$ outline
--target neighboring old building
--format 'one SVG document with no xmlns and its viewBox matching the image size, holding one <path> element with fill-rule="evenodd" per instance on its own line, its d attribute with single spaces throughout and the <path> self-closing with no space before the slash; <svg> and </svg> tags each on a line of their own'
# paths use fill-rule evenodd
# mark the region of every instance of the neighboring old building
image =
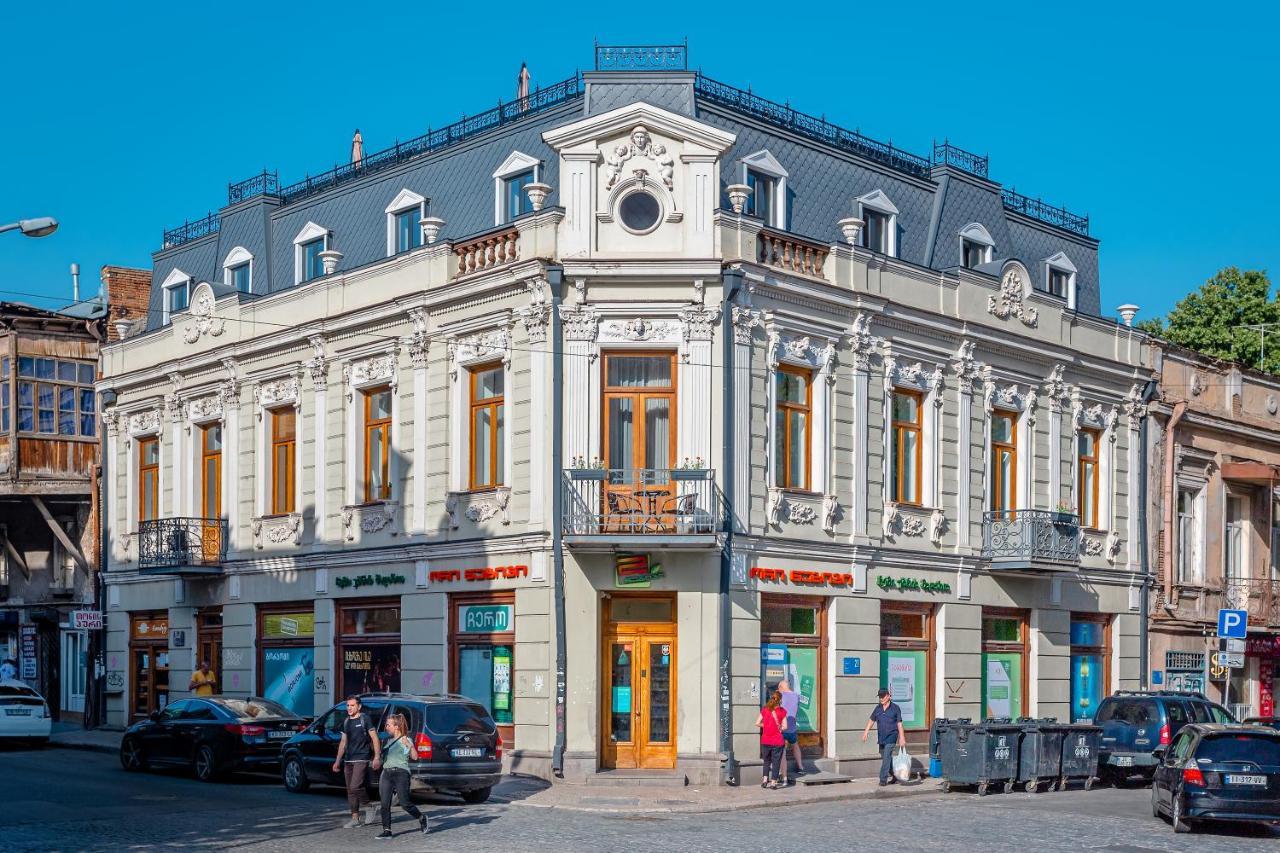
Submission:
<svg viewBox="0 0 1280 853">
<path fill-rule="evenodd" d="M 587 780 L 604 768 L 670 768 L 701 784 L 720 778 L 725 751 L 758 775 L 757 706 L 784 673 L 801 693 L 802 746 L 827 767 L 869 773 L 874 749 L 857 738 L 880 683 L 890 684 L 918 740 L 934 716 L 1087 716 L 1106 692 L 1140 685 L 1137 465 L 1141 391 L 1151 376 L 1142 334 L 1100 315 L 1097 247 L 1084 218 L 1007 190 L 987 177 L 987 160 L 946 145 L 924 159 L 683 69 L 682 50 L 646 49 L 641 63 L 675 63 L 676 71 L 593 71 L 289 187 L 269 172 L 233 186 L 220 213 L 167 232 L 154 258 L 149 327 L 104 349 L 101 388 L 118 396 L 107 412 L 109 718 L 121 725 L 181 699 L 195 660 L 211 657 L 227 693 L 260 693 L 315 715 L 346 693 L 371 689 L 465 692 L 493 710 L 514 768 Z M 598 66 L 637 58 L 600 47 Z"/>
<path fill-rule="evenodd" d="M 1280 379 L 1162 342 L 1152 342 L 1158 349 L 1159 402 L 1151 407 L 1149 443 L 1149 522 L 1156 572 L 1155 600 L 1151 612 L 1151 669 L 1162 672 L 1161 681 L 1170 689 L 1204 692 L 1217 701 L 1228 703 L 1238 716 L 1275 713 L 1275 674 L 1280 652 L 1280 432 Z M 1247 610 L 1249 622 L 1243 669 L 1230 669 L 1213 665 L 1219 608 Z"/>
</svg>

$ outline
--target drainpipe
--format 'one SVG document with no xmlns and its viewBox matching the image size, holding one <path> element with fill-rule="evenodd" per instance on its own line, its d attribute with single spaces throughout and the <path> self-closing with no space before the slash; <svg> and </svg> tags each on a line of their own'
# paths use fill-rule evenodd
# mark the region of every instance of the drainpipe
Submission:
<svg viewBox="0 0 1280 853">
<path fill-rule="evenodd" d="M 99 504 L 97 515 L 99 546 L 97 565 L 92 577 L 96 607 L 102 615 L 102 628 L 90 633 L 90 655 L 91 667 L 86 667 L 86 705 L 85 728 L 97 728 L 106 725 L 105 665 L 106 611 L 105 571 L 108 557 L 109 520 L 112 509 L 107 502 L 109 478 L 111 474 L 105 424 L 99 418 L 98 425 L 99 460 L 98 497 Z M 106 389 L 99 395 L 98 412 L 103 412 L 107 407 L 116 405 L 118 397 L 114 390 Z"/>
<path fill-rule="evenodd" d="M 552 429 L 551 464 L 553 475 L 551 498 L 551 518 L 553 553 L 554 610 L 556 643 L 555 717 L 555 737 L 552 758 L 552 773 L 557 778 L 563 778 L 566 735 L 567 667 L 566 662 L 566 613 L 564 579 L 564 559 L 562 535 L 563 509 L 563 472 L 562 468 L 563 442 L 562 430 L 563 426 L 563 357 L 562 330 L 559 316 L 561 276 L 561 269 L 547 269 L 547 276 L 551 295 L 550 338 L 552 346 L 552 380 L 551 387 L 552 409 Z"/>
<path fill-rule="evenodd" d="M 1171 416 L 1166 426 L 1164 455 L 1163 510 L 1163 519 L 1164 541 L 1162 549 L 1162 556 L 1164 564 L 1162 575 L 1162 585 L 1164 593 L 1164 608 L 1171 616 L 1175 611 L 1177 606 L 1171 604 L 1174 576 L 1174 535 L 1175 499 L 1174 492 L 1175 466 L 1174 453 L 1176 428 L 1185 414 L 1187 407 L 1186 401 L 1180 401 L 1175 405 Z"/>
<path fill-rule="evenodd" d="M 1140 689 L 1148 689 L 1149 671 L 1149 591 L 1151 583 L 1150 572 L 1148 518 L 1148 441 L 1150 414 L 1145 410 L 1140 424 L 1139 443 L 1139 465 L 1138 492 L 1139 518 L 1138 522 L 1141 582 L 1140 607 Z M 1141 401 L 1146 407 L 1158 394 L 1158 384 L 1154 379 L 1148 382 Z"/>
<path fill-rule="evenodd" d="M 736 486 L 734 465 L 735 451 L 735 376 L 733 322 L 733 302 L 742 285 L 742 271 L 731 271 L 724 274 L 724 296 L 722 300 L 722 338 L 724 370 L 722 374 L 723 400 L 723 444 L 722 481 L 724 485 L 724 522 L 725 544 L 721 552 L 720 581 L 720 646 L 719 701 L 721 751 L 724 757 L 723 780 L 727 785 L 739 784 L 739 769 L 733 753 L 732 713 L 731 698 L 732 614 L 730 595 L 736 510 L 734 500 Z"/>
</svg>

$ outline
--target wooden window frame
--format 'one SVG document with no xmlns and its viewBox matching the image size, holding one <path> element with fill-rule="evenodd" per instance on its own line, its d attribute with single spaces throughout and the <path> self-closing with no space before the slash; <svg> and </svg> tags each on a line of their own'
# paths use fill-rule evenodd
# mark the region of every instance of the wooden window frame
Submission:
<svg viewBox="0 0 1280 853">
<path fill-rule="evenodd" d="M 372 401 L 375 396 L 382 393 L 392 393 L 389 384 L 362 390 L 363 418 L 363 504 L 378 504 L 391 499 L 390 463 L 390 453 L 392 422 L 392 417 L 380 418 L 372 418 Z M 372 477 L 374 461 L 371 455 L 372 442 L 371 437 L 375 431 L 381 431 L 383 438 L 381 445 L 382 450 L 381 459 L 377 461 L 379 470 L 382 475 L 382 487 L 378 496 L 372 493 Z"/>
<path fill-rule="evenodd" d="M 257 608 L 257 623 L 255 631 L 257 651 L 256 668 L 256 688 L 259 696 L 265 691 L 264 678 L 264 661 L 263 654 L 267 649 L 282 648 L 316 648 L 316 636 L 314 632 L 310 637 L 281 638 L 264 636 L 266 617 L 272 615 L 283 615 L 301 613 L 310 613 L 314 615 L 314 601 L 300 601 L 300 602 L 260 604 Z M 341 672 L 341 661 L 338 660 L 338 672 Z"/>
<path fill-rule="evenodd" d="M 146 436 L 138 439 L 137 444 L 138 462 L 137 466 L 138 488 L 138 522 L 154 520 L 160 517 L 159 494 L 159 436 Z M 149 444 L 156 444 L 156 464 L 145 464 L 146 448 Z M 153 496 L 153 514 L 149 515 L 145 511 L 148 488 Z"/>
<path fill-rule="evenodd" d="M 468 418 L 468 479 L 470 491 L 487 491 L 503 486 L 503 471 L 499 470 L 499 453 L 507 426 L 505 419 L 505 403 L 506 379 L 503 363 L 499 361 L 480 364 L 468 368 L 469 378 Z M 488 482 L 477 482 L 475 466 L 476 433 L 475 426 L 477 413 L 484 409 L 489 409 L 491 430 Z M 477 381 L 479 374 L 497 369 L 503 376 L 503 393 L 499 396 L 477 400 Z M 502 427 L 498 429 L 499 415 L 501 413 Z"/>
<path fill-rule="evenodd" d="M 287 515 L 296 511 L 296 454 L 297 432 L 297 410 L 293 405 L 269 410 L 271 429 L 269 446 L 270 484 L 270 501 L 268 517 Z M 280 420 L 285 414 L 293 419 L 293 430 L 290 438 L 280 439 Z M 279 452 L 282 447 L 285 451 L 284 471 L 280 471 Z"/>
<path fill-rule="evenodd" d="M 449 609 L 448 626 L 449 661 L 448 684 L 450 692 L 458 693 L 460 689 L 460 644 L 472 642 L 478 645 L 510 645 L 512 654 L 512 710 L 514 719 L 516 641 L 514 624 L 505 632 L 470 633 L 462 634 L 458 631 L 458 611 L 460 606 L 475 605 L 511 605 L 514 622 L 515 590 L 503 591 L 463 593 L 452 593 L 447 596 L 447 605 Z M 496 723 L 506 749 L 514 749 L 515 723 Z"/>
<path fill-rule="evenodd" d="M 669 468 L 675 467 L 676 459 L 678 430 L 677 426 L 678 384 L 676 352 L 669 350 L 615 350 L 604 352 L 601 359 L 601 380 L 602 402 L 601 408 L 602 452 L 607 467 L 613 467 L 613 460 L 607 459 L 610 443 L 609 400 L 629 396 L 633 401 L 633 416 L 638 424 L 643 422 L 645 398 L 665 398 L 668 402 L 670 423 L 668 449 Z M 643 387 L 610 385 L 608 381 L 608 366 L 611 359 L 631 357 L 666 358 L 669 363 L 670 384 L 666 386 L 651 386 Z M 634 430 L 632 438 L 632 461 L 644 460 L 645 429 L 641 427 Z"/>
<path fill-rule="evenodd" d="M 830 640 L 827 628 L 827 609 L 830 598 L 822 596 L 809 596 L 762 593 L 760 601 L 761 617 L 761 645 L 780 640 L 786 644 L 809 648 L 817 648 L 816 699 L 818 710 L 816 732 L 804 732 L 797 735 L 802 751 L 808 751 L 812 756 L 825 754 L 827 723 L 827 667 L 830 645 Z M 817 635 L 792 634 L 785 632 L 764 632 L 763 627 L 763 610 L 767 606 L 816 608 Z M 791 686 L 798 691 L 799 684 Z"/>
<path fill-rule="evenodd" d="M 200 461 L 201 517 L 207 519 L 221 518 L 223 499 L 222 489 L 223 457 L 226 437 L 222 422 L 213 422 L 200 426 Z M 208 465 L 211 460 L 216 460 L 216 472 L 214 486 L 217 505 L 217 513 L 209 513 L 209 500 Z M 223 430 L 222 446 L 213 452 L 208 449 L 210 432 L 215 428 Z"/>
<path fill-rule="evenodd" d="M 811 492 L 811 478 L 813 415 L 812 397 L 813 389 L 813 371 L 809 369 L 780 363 L 777 369 L 777 375 L 788 374 L 801 377 L 805 384 L 805 401 L 803 405 L 791 402 L 783 402 L 776 399 L 777 376 L 774 377 L 775 389 L 775 429 L 778 411 L 786 412 L 788 416 L 782 419 L 783 446 L 788 451 L 780 461 L 782 466 L 782 477 L 778 476 L 776 465 L 774 475 L 777 487 L 786 491 L 807 493 Z M 804 467 L 802 485 L 795 485 L 790 468 L 790 452 L 792 440 L 790 412 L 802 412 L 805 416 L 805 430 L 803 455 Z"/>
<path fill-rule="evenodd" d="M 880 648 L 881 652 L 896 650 L 926 652 L 926 693 L 925 697 L 926 707 L 925 719 L 931 722 L 934 717 L 936 657 L 936 609 L 934 605 L 924 602 L 881 601 Z M 884 635 L 884 614 L 907 614 L 924 616 L 925 638 L 905 638 Z M 927 724 L 924 728 L 905 728 L 910 743 L 925 743 L 929 729 Z"/>
<path fill-rule="evenodd" d="M 990 512 L 1007 513 L 1018 510 L 1017 506 L 997 506 L 998 497 L 1002 492 L 1003 481 L 1000 474 L 999 452 L 1006 449 L 1010 454 L 1011 462 L 1009 475 L 1012 483 L 1010 491 L 1012 503 L 1017 504 L 1018 462 L 1018 440 L 1019 414 L 1014 410 L 993 409 L 991 417 L 992 426 L 989 450 L 990 454 L 991 482 L 992 489 L 988 499 Z M 1011 419 L 1010 441 L 997 441 L 994 435 L 994 423 L 996 418 L 1007 417 Z"/>
<path fill-rule="evenodd" d="M 1077 510 L 1079 514 L 1079 524 L 1090 529 L 1098 529 L 1099 511 L 1100 477 L 1101 473 L 1100 462 L 1100 450 L 1102 438 L 1102 430 L 1091 428 L 1080 429 L 1080 436 L 1088 434 L 1092 437 L 1093 454 L 1089 457 L 1080 452 L 1079 439 L 1077 439 Z M 1093 468 L 1093 481 L 1090 495 L 1092 510 L 1091 515 L 1087 517 L 1085 512 L 1086 484 L 1085 472 L 1088 467 Z"/>
<path fill-rule="evenodd" d="M 923 466 L 923 428 L 924 392 L 908 389 L 893 388 L 891 392 L 890 411 L 892 443 L 892 451 L 891 463 L 895 468 L 897 489 L 892 499 L 897 503 L 914 506 L 923 506 L 922 474 Z M 914 433 L 916 438 L 914 457 L 914 492 L 916 499 L 910 500 L 903 497 L 905 455 L 904 448 L 904 440 L 908 432 Z M 914 399 L 916 403 L 916 419 L 912 421 L 897 420 L 895 413 L 895 398 L 900 395 Z"/>
<path fill-rule="evenodd" d="M 1021 655 L 1022 666 L 1021 681 L 1021 708 L 1025 716 L 1029 708 L 1029 665 L 1030 611 L 1016 608 L 982 607 L 980 617 L 980 642 L 981 653 L 1016 653 Z M 988 641 L 985 636 L 985 623 L 988 618 L 999 619 L 1017 619 L 1019 624 L 1020 641 Z M 986 696 L 982 695 L 979 702 L 985 706 Z"/>
</svg>

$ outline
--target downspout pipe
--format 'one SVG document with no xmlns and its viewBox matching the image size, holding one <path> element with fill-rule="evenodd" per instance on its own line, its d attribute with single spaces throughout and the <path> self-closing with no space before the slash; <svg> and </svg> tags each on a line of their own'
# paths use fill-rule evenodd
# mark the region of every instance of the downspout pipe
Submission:
<svg viewBox="0 0 1280 853">
<path fill-rule="evenodd" d="M 733 320 L 733 303 L 742 285 L 742 271 L 727 271 L 724 276 L 724 294 L 721 311 L 723 359 L 724 368 L 722 376 L 723 411 L 721 416 L 723 455 L 721 477 L 724 487 L 724 525 L 725 543 L 721 552 L 720 581 L 720 662 L 719 683 L 720 747 L 724 758 L 722 777 L 725 784 L 736 786 L 739 782 L 739 769 L 734 755 L 731 694 L 732 612 L 730 598 L 736 511 L 734 496 L 736 491 L 735 472 L 735 379 Z"/>
<path fill-rule="evenodd" d="M 549 320 L 552 365 L 551 374 L 552 423 L 551 462 L 552 473 L 551 504 L 555 632 L 556 640 L 555 724 L 555 736 L 552 757 L 552 773 L 557 778 L 563 778 L 566 741 L 567 665 L 564 555 L 562 534 L 563 512 L 563 388 L 563 349 L 560 316 L 562 269 L 555 268 L 546 270 L 551 293 L 551 314 Z"/>
<path fill-rule="evenodd" d="M 1149 655 L 1149 593 L 1151 584 L 1149 551 L 1148 486 L 1148 443 L 1150 414 L 1144 407 L 1139 434 L 1138 521 L 1141 588 L 1139 608 L 1140 624 L 1140 689 L 1148 689 L 1150 672 Z M 1158 394 L 1158 383 L 1153 379 L 1148 382 L 1141 401 L 1145 408 Z"/>
<path fill-rule="evenodd" d="M 1163 524 L 1164 540 L 1162 550 L 1163 569 L 1162 573 L 1163 605 L 1166 611 L 1173 615 L 1177 606 L 1171 603 L 1175 572 L 1174 560 L 1175 556 L 1174 538 L 1175 534 L 1175 431 L 1186 412 L 1187 402 L 1181 401 L 1175 404 L 1170 418 L 1165 427 L 1164 444 L 1163 513 Z"/>
</svg>

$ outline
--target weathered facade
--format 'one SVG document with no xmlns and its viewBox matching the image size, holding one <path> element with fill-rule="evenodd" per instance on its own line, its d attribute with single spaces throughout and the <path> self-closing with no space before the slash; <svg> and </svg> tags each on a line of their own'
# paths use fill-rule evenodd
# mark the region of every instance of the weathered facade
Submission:
<svg viewBox="0 0 1280 853">
<path fill-rule="evenodd" d="M 515 768 L 585 780 L 606 767 L 670 768 L 700 783 L 719 779 L 729 751 L 747 776 L 759 765 L 754 719 L 763 694 L 785 674 L 802 694 L 802 746 L 826 766 L 851 771 L 875 754 L 856 737 L 880 683 L 890 684 L 917 738 L 934 716 L 1082 715 L 1107 691 L 1139 685 L 1137 437 L 1150 368 L 1141 334 L 1098 315 L 1097 247 L 1082 218 L 1005 191 L 987 177 L 986 160 L 943 146 L 927 161 L 686 71 L 596 71 L 321 177 L 281 189 L 270 173 L 236 186 L 219 217 L 169 232 L 154 265 L 151 328 L 104 349 L 102 387 L 119 395 L 108 421 L 108 711 L 119 724 L 180 697 L 196 658 L 219 661 L 225 692 L 263 692 L 316 714 L 344 693 L 370 688 L 467 692 L 494 710 Z"/>
<path fill-rule="evenodd" d="M 1280 423 L 1277 419 L 1280 384 L 1274 377 L 1161 342 L 1157 358 L 1160 400 L 1151 407 L 1149 446 L 1150 537 L 1156 581 L 1151 623 L 1151 667 L 1171 689 L 1200 691 L 1231 707 L 1238 717 L 1275 714 L 1275 663 L 1280 654 L 1280 578 L 1276 504 L 1280 496 Z M 1212 656 L 1220 649 L 1216 634 L 1219 608 L 1246 610 L 1249 622 L 1243 668 L 1216 666 Z"/>
</svg>

